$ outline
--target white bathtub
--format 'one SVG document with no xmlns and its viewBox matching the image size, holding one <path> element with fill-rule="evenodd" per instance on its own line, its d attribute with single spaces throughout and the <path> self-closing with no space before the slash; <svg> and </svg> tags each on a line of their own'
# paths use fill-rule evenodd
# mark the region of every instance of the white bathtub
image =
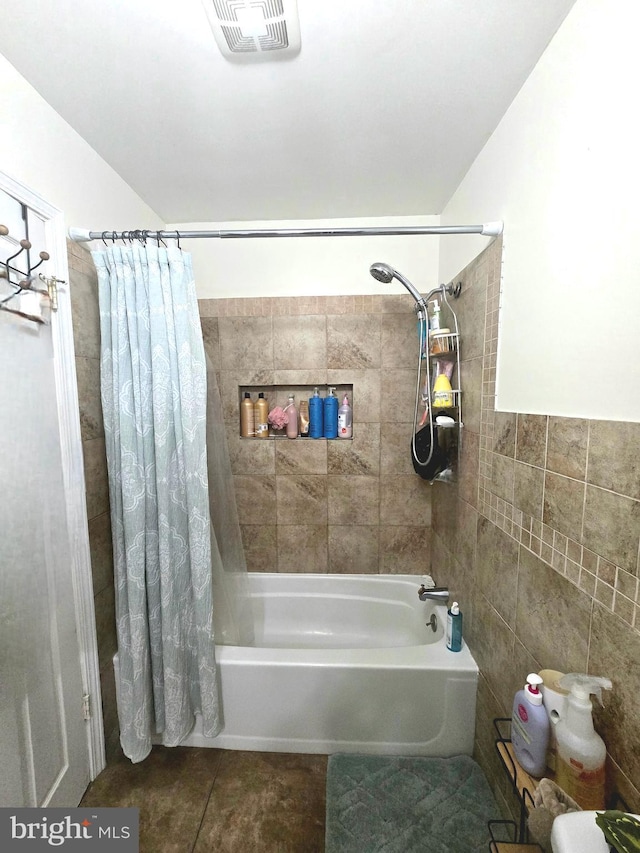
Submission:
<svg viewBox="0 0 640 853">
<path fill-rule="evenodd" d="M 458 654 L 447 650 L 444 637 L 445 607 L 419 601 L 417 592 L 423 577 L 408 575 L 249 574 L 249 585 L 256 626 L 256 644 L 250 647 L 216 646 L 220 677 L 225 727 L 215 739 L 202 737 L 199 719 L 185 744 L 233 749 L 311 753 L 350 752 L 445 756 L 472 753 L 478 668 L 465 644 Z M 435 632 L 425 623 L 435 611 L 438 626 Z"/>
</svg>

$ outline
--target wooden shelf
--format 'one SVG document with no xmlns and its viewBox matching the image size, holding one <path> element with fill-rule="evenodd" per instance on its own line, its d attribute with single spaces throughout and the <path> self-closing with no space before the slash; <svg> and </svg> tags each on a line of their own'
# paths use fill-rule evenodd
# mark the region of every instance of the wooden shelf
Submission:
<svg viewBox="0 0 640 853">
<path fill-rule="evenodd" d="M 528 812 L 533 804 L 533 797 L 539 783 L 539 780 L 532 777 L 520 766 L 515 757 L 512 741 L 497 741 L 496 747 L 504 765 L 510 775 L 519 797 L 523 802 Z"/>
<path fill-rule="evenodd" d="M 515 793 L 519 801 L 520 809 L 517 831 L 512 842 L 493 842 L 495 853 L 517 853 L 521 851 L 541 850 L 538 845 L 525 843 L 528 837 L 527 832 L 527 818 L 534 805 L 534 795 L 540 780 L 531 776 L 520 765 L 516 759 L 510 736 L 511 732 L 511 720 L 507 718 L 496 718 L 493 723 L 498 736 L 495 742 L 495 746 L 503 766 L 511 781 Z M 545 778 L 554 778 L 553 774 L 549 771 Z"/>
</svg>

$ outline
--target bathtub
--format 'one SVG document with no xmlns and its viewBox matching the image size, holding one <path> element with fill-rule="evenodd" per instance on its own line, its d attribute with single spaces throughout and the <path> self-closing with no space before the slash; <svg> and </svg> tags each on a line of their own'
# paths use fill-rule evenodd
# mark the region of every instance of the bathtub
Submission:
<svg viewBox="0 0 640 853">
<path fill-rule="evenodd" d="M 418 600 L 417 590 L 424 578 L 417 575 L 352 575 L 249 573 L 249 588 L 254 616 L 256 639 L 252 647 L 216 646 L 225 726 L 216 738 L 203 737 L 199 718 L 185 745 L 231 749 L 329 754 L 336 752 L 446 756 L 472 753 L 478 668 L 465 643 L 460 653 L 449 652 L 445 641 L 446 607 Z M 426 623 L 435 612 L 436 630 Z"/>
</svg>

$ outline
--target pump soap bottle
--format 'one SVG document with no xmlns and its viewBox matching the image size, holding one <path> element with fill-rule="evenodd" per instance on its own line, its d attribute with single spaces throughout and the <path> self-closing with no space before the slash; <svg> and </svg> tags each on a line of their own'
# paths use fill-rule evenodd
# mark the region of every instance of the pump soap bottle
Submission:
<svg viewBox="0 0 640 853">
<path fill-rule="evenodd" d="M 601 689 L 612 689 L 612 683 L 609 679 L 574 673 L 563 676 L 559 683 L 559 687 L 570 690 L 564 715 L 560 718 L 555 728 L 557 742 L 556 779 L 558 785 L 585 810 L 600 810 L 605 808 L 605 771 L 606 749 L 604 742 L 593 728 L 591 694 L 595 694 L 601 702 Z"/>
<path fill-rule="evenodd" d="M 323 419 L 323 434 L 326 439 L 335 439 L 338 435 L 338 400 L 334 393 L 336 387 L 332 386 L 328 386 L 328 392 L 327 396 L 324 400 Z"/>
<path fill-rule="evenodd" d="M 515 694 L 512 713 L 511 734 L 515 757 L 523 769 L 532 776 L 539 778 L 545 774 L 547 748 L 550 734 L 550 723 L 546 709 L 543 704 L 543 697 L 540 688 L 543 680 L 537 673 L 530 673 L 527 677 L 527 684 Z"/>
<path fill-rule="evenodd" d="M 323 438 L 323 403 L 322 399 L 319 395 L 317 386 L 315 386 L 313 396 L 309 398 L 309 436 L 312 438 Z"/>
</svg>

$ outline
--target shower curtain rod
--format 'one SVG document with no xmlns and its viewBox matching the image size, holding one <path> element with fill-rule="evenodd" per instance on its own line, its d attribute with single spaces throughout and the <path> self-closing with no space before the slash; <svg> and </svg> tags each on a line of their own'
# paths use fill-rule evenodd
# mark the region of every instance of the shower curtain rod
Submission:
<svg viewBox="0 0 640 853">
<path fill-rule="evenodd" d="M 87 242 L 93 240 L 177 239 L 208 238 L 235 239 L 243 238 L 365 236 L 451 234 L 477 234 L 495 237 L 502 233 L 503 224 L 500 220 L 479 225 L 459 226 L 355 227 L 283 229 L 247 229 L 195 230 L 160 230 L 140 229 L 128 231 L 94 231 L 73 227 L 69 228 L 69 237 L 76 242 Z"/>
</svg>

